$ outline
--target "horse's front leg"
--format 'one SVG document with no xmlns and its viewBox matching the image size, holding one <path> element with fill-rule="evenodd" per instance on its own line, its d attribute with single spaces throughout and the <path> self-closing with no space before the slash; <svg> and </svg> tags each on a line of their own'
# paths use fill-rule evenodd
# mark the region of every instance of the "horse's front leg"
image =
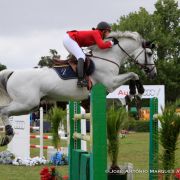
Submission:
<svg viewBox="0 0 180 180">
<path fill-rule="evenodd" d="M 140 115 L 139 117 L 141 108 L 141 102 L 142 96 L 144 92 L 144 88 L 140 80 L 130 80 L 129 85 L 129 94 L 125 96 L 125 104 L 128 105 L 128 109 L 130 110 L 131 106 L 131 102 L 133 98 L 135 99 L 135 103 L 137 110 L 137 119 L 139 119 Z M 138 94 L 136 94 L 136 89 L 137 87 Z"/>
<path fill-rule="evenodd" d="M 121 74 L 117 76 L 114 76 L 112 80 L 112 82 L 111 91 L 115 90 L 115 89 L 124 84 L 128 81 L 131 80 L 139 80 L 139 77 L 136 73 L 132 72 L 128 72 L 130 73 Z"/>
<path fill-rule="evenodd" d="M 141 99 L 144 92 L 145 91 L 143 86 L 140 80 L 130 80 L 129 84 L 129 88 L 130 92 L 129 90 L 129 95 L 126 96 L 127 101 L 129 104 L 131 100 L 135 97 L 139 99 Z M 138 93 L 136 96 L 136 89 L 137 88 Z"/>
</svg>

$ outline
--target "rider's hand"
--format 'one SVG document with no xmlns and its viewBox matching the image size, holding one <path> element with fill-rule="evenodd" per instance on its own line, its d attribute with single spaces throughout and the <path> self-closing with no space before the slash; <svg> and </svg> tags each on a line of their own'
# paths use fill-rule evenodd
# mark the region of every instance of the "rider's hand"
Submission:
<svg viewBox="0 0 180 180">
<path fill-rule="evenodd" d="M 112 41 L 114 46 L 115 45 L 119 43 L 119 41 L 115 38 L 113 36 Z"/>
</svg>

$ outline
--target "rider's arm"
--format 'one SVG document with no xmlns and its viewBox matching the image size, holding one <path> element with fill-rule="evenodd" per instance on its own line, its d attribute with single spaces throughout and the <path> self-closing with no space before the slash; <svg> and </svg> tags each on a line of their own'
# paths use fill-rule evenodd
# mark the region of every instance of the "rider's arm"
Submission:
<svg viewBox="0 0 180 180">
<path fill-rule="evenodd" d="M 98 31 L 94 31 L 93 36 L 94 39 L 97 45 L 100 49 L 104 49 L 112 47 L 113 43 L 112 41 L 103 41 L 103 40 L 99 32 Z"/>
</svg>

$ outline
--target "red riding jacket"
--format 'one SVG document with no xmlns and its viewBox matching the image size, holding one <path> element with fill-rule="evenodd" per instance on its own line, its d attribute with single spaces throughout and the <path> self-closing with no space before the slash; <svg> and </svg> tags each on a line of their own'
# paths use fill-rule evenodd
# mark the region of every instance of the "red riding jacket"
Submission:
<svg viewBox="0 0 180 180">
<path fill-rule="evenodd" d="M 67 32 L 72 39 L 77 42 L 80 47 L 89 47 L 89 46 L 97 44 L 98 47 L 102 49 L 104 49 L 112 47 L 112 43 L 109 41 L 103 41 L 102 36 L 103 36 L 101 31 L 99 30 L 91 30 L 87 31 L 69 31 Z"/>
</svg>

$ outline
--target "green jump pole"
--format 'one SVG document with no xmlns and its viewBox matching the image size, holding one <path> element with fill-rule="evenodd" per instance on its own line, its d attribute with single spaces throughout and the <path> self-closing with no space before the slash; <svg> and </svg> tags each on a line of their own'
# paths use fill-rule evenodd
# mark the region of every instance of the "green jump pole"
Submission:
<svg viewBox="0 0 180 180">
<path fill-rule="evenodd" d="M 70 135 L 69 150 L 69 180 L 80 180 L 78 177 L 80 173 L 80 178 L 84 179 L 87 177 L 88 180 L 107 180 L 107 172 L 106 174 L 107 166 L 107 135 L 106 106 L 106 90 L 104 86 L 100 84 L 98 84 L 92 87 L 91 94 L 91 101 L 90 99 L 91 107 L 91 113 L 90 117 L 91 125 L 91 139 L 90 146 L 91 144 L 90 156 L 84 152 L 81 151 L 81 140 L 77 138 L 77 140 L 73 138 L 73 133 L 76 132 L 80 133 L 80 121 L 74 121 L 74 114 L 80 113 L 80 106 L 76 106 L 75 102 L 70 102 L 69 105 L 70 128 Z M 82 174 L 85 169 L 87 174 Z M 80 167 L 74 167 L 79 163 Z M 89 168 L 88 162 L 91 166 Z M 86 170 L 90 168 L 90 171 Z M 83 170 L 82 172 L 79 170 Z"/>
<path fill-rule="evenodd" d="M 158 119 L 153 118 L 154 114 L 158 114 L 158 100 L 157 98 L 153 98 L 151 99 L 150 100 L 150 133 L 149 156 L 149 180 L 158 180 L 158 151 L 159 147 L 158 142 Z"/>
<path fill-rule="evenodd" d="M 106 174 L 107 166 L 107 130 L 106 111 L 106 91 L 105 87 L 101 84 L 96 84 L 98 85 L 93 86 L 91 93 L 91 122 L 91 134 L 92 142 L 91 146 L 92 146 L 90 154 L 90 180 L 107 180 L 107 172 Z"/>
<path fill-rule="evenodd" d="M 68 152 L 69 160 L 69 180 L 74 180 L 75 178 L 74 176 L 73 165 L 74 167 L 73 162 L 73 152 L 74 154 L 73 150 L 76 149 L 81 149 L 81 140 L 79 139 L 75 139 L 73 138 L 73 134 L 76 130 L 76 132 L 81 132 L 81 122 L 79 121 L 74 121 L 74 114 L 80 113 L 81 111 L 80 107 L 80 103 L 78 102 L 70 101 L 69 104 L 69 123 L 70 129 L 69 134 L 70 132 L 69 136 L 70 140 L 69 138 L 69 145 L 68 149 L 69 153 Z"/>
</svg>

